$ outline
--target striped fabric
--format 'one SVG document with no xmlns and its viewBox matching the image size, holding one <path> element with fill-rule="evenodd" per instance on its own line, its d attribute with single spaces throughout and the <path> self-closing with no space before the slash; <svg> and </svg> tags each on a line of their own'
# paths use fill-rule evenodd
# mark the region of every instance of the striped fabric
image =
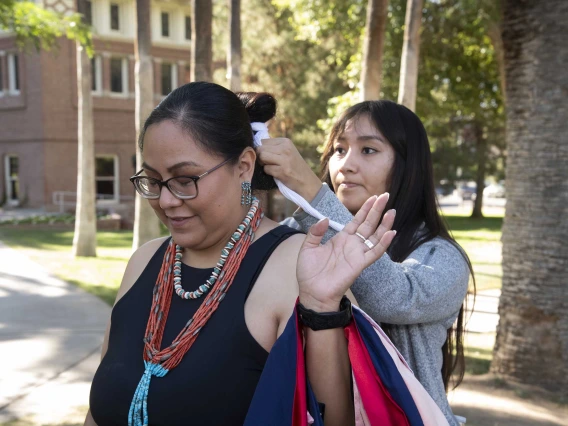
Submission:
<svg viewBox="0 0 568 426">
<path fill-rule="evenodd" d="M 416 379 L 394 346 L 377 324 L 358 308 L 354 307 L 353 321 L 345 330 L 354 381 L 354 402 L 357 426 L 447 426 L 448 422 L 432 399 Z M 284 331 L 272 348 L 249 409 L 244 426 L 307 426 L 311 424 L 315 426 L 323 426 L 323 420 L 314 394 L 306 377 L 302 335 L 295 310 Z"/>
</svg>

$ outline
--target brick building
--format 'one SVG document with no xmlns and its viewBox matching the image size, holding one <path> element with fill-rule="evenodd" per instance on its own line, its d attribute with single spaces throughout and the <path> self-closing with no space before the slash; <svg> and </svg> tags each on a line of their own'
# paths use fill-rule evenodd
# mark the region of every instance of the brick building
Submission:
<svg viewBox="0 0 568 426">
<path fill-rule="evenodd" d="M 0 205 L 17 207 L 44 208 L 48 211 L 73 210 L 76 188 L 77 162 L 77 97 L 75 44 L 67 40 L 60 40 L 59 47 L 50 52 L 24 53 L 17 51 L 13 35 L 3 33 L 0 39 Z M 91 0 L 89 14 L 94 30 L 95 56 L 92 60 L 95 150 L 96 156 L 98 207 L 119 211 L 121 206 L 131 205 L 134 192 L 128 179 L 134 172 L 135 137 L 134 116 L 134 66 L 135 0 Z M 154 62 L 155 96 L 156 104 L 174 88 L 189 81 L 189 70 L 191 27 L 189 1 L 152 2 L 152 54 Z M 73 11 L 74 0 L 44 0 L 44 7 L 63 12 Z"/>
</svg>

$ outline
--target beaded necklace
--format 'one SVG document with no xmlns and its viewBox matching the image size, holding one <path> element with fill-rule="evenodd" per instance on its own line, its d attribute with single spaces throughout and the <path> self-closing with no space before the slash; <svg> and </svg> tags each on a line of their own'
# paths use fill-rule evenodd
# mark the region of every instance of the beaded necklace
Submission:
<svg viewBox="0 0 568 426">
<path fill-rule="evenodd" d="M 181 288 L 181 249 L 170 240 L 153 293 L 153 299 L 144 340 L 144 351 L 143 355 L 145 370 L 136 390 L 130 406 L 128 422 L 129 426 L 147 426 L 149 422 L 147 408 L 147 401 L 150 382 L 152 376 L 162 377 L 178 365 L 196 340 L 200 332 L 225 297 L 233 281 L 263 216 L 262 211 L 259 207 L 259 201 L 255 198 L 249 211 L 223 251 L 219 262 L 214 271 L 217 275 L 212 283 L 208 280 L 209 285 L 199 296 L 208 293 L 202 304 L 173 341 L 169 347 L 160 350 L 163 335 L 174 290 L 184 299 L 197 297 L 186 296 L 187 292 Z M 173 277 L 179 277 L 178 281 Z"/>
</svg>

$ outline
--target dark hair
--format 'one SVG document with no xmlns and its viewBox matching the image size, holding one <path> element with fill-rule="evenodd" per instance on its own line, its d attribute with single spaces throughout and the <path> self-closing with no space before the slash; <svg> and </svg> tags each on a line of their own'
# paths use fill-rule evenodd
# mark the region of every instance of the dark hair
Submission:
<svg viewBox="0 0 568 426">
<path fill-rule="evenodd" d="M 145 122 L 139 137 L 139 148 L 143 149 L 144 137 L 147 130 L 151 125 L 170 120 L 177 124 L 209 153 L 233 160 L 233 164 L 246 147 L 253 147 L 253 134 L 250 122 L 267 122 L 275 116 L 277 104 L 273 96 L 267 93 L 256 93 L 255 100 L 248 105 L 244 105 L 236 94 L 217 84 L 206 82 L 193 82 L 175 89 L 155 108 Z M 273 178 L 265 174 L 262 168 L 257 162 L 251 184 L 254 190 L 268 190 L 276 187 Z"/>
<path fill-rule="evenodd" d="M 420 245 L 437 237 L 447 240 L 457 248 L 466 261 L 470 271 L 473 283 L 473 291 L 475 295 L 475 280 L 472 266 L 468 257 L 451 236 L 447 225 L 439 214 L 436 196 L 429 142 L 423 124 L 417 116 L 407 108 L 392 101 L 379 100 L 361 102 L 347 109 L 333 126 L 321 158 L 322 179 L 333 190 L 329 169 L 329 161 L 333 153 L 333 143 L 344 131 L 348 121 L 367 116 L 387 140 L 395 152 L 395 159 L 390 178 L 390 197 L 385 211 L 395 208 L 397 212 L 393 228 L 397 230 L 397 235 L 388 251 L 389 255 L 394 262 L 402 262 Z M 463 348 L 464 324 L 464 304 L 462 304 L 456 325 L 447 331 L 447 339 L 442 349 L 443 355 L 442 377 L 447 391 L 452 373 L 457 373 L 456 387 L 461 383 L 465 369 L 465 362 Z M 391 325 L 382 324 L 388 334 Z"/>
</svg>

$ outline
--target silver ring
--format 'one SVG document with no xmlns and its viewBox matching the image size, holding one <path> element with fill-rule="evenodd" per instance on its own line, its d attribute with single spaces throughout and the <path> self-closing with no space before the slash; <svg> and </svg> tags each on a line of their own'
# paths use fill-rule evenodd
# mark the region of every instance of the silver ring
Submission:
<svg viewBox="0 0 568 426">
<path fill-rule="evenodd" d="M 354 234 L 356 235 L 362 239 L 364 243 L 369 249 L 373 249 L 374 248 L 374 244 L 369 240 L 359 233 L 357 232 Z"/>
</svg>

